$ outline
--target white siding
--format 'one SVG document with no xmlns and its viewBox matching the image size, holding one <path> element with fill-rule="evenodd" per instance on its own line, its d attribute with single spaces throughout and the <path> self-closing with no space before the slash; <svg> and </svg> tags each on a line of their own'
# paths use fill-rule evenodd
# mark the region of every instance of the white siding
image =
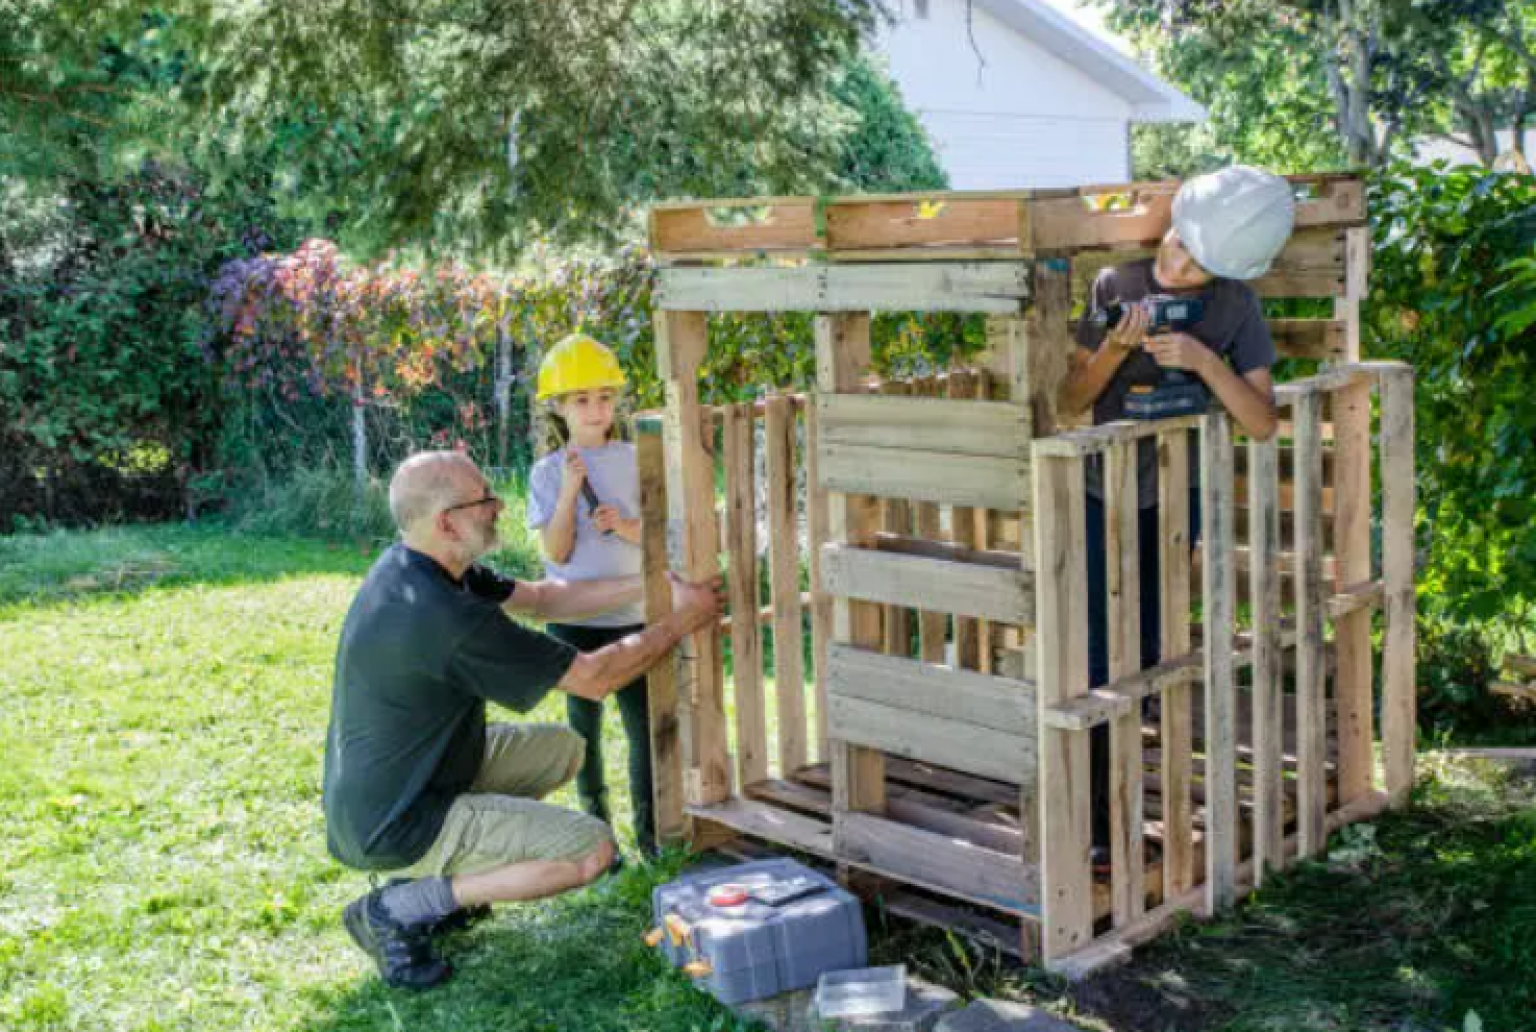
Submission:
<svg viewBox="0 0 1536 1032">
<path fill-rule="evenodd" d="M 924 124 L 954 189 L 1026 188 L 1123 181 L 1130 177 L 1128 137 L 1132 103 L 972 4 L 967 26 L 967 0 L 927 0 L 927 18 L 915 15 L 915 0 L 902 0 L 897 10 L 898 22 L 881 40 L 892 75 L 902 90 L 904 100 Z"/>
</svg>

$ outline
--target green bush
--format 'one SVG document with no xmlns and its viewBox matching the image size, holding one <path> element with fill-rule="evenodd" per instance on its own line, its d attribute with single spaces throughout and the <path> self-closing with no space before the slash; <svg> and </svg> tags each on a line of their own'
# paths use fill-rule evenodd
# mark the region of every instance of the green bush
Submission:
<svg viewBox="0 0 1536 1032">
<path fill-rule="evenodd" d="M 357 489 L 352 471 L 334 466 L 321 465 L 310 469 L 296 470 L 286 479 L 241 500 L 230 513 L 239 530 L 255 534 L 292 535 L 338 540 L 384 542 L 394 538 L 395 528 L 389 511 L 387 484 L 371 478 L 360 495 Z"/>
</svg>

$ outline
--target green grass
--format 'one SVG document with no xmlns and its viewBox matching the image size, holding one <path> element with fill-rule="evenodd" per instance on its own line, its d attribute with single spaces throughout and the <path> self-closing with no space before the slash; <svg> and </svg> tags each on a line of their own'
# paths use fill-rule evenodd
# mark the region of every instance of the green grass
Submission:
<svg viewBox="0 0 1536 1032">
<path fill-rule="evenodd" d="M 0 776 L 0 1028 L 10 1032 L 87 1029 L 508 1030 L 708 1030 L 737 1028 L 731 1018 L 642 947 L 650 887 L 677 868 L 678 856 L 557 901 L 500 909 L 495 920 L 450 943 L 459 977 L 441 990 L 418 997 L 384 989 L 342 931 L 338 913 L 367 883 L 326 856 L 317 791 L 335 640 L 348 603 L 378 547 L 242 536 L 215 528 L 161 526 L 0 538 L 0 725 L 7 731 Z M 1218 922 L 1187 928 L 1139 953 L 1133 965 L 1077 992 L 947 938 L 870 916 L 876 962 L 902 962 L 964 993 L 1006 996 L 1095 1015 L 1118 1032 L 1333 1030 L 1356 1032 L 1461 1032 L 1473 1011 L 1488 1032 L 1536 1029 L 1536 793 L 1529 783 L 1432 760 L 1416 808 L 1336 837 L 1329 860 L 1300 867 Z M 624 842 L 630 842 L 623 733 L 611 713 L 606 758 Z M 533 543 L 513 511 L 499 564 L 520 573 L 536 570 Z M 550 698 L 533 719 L 563 720 L 563 702 Z"/>
<path fill-rule="evenodd" d="M 326 856 L 317 790 L 335 641 L 344 612 L 374 550 L 167 526 L 0 539 L 0 724 L 7 732 L 0 773 L 0 1029 L 143 1029 L 706 1029 L 734 1027 L 710 1001 L 661 967 L 642 944 L 650 888 L 663 872 L 637 870 L 557 902 L 507 909 L 451 947 L 459 976 L 441 991 L 417 997 L 385 990 L 341 929 L 338 911 L 367 884 Z M 626 821 L 623 736 L 615 718 L 605 759 Z M 563 701 L 551 697 L 532 718 L 563 721 Z"/>
</svg>

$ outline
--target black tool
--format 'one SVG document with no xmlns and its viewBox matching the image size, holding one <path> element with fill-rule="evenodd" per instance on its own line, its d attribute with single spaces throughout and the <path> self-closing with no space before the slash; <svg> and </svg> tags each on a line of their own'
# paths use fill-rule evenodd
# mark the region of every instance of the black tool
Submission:
<svg viewBox="0 0 1536 1032">
<path fill-rule="evenodd" d="M 581 488 L 582 495 L 589 507 L 589 516 L 593 515 L 601 503 L 589 480 L 584 479 Z M 602 532 L 605 537 L 613 535 L 614 531 L 610 529 Z"/>
<path fill-rule="evenodd" d="M 793 901 L 822 891 L 826 888 L 824 884 L 806 876 L 775 879 L 766 883 L 750 885 L 749 895 L 759 902 L 769 906 L 777 907 Z"/>
<path fill-rule="evenodd" d="M 1163 369 L 1157 385 L 1139 385 L 1131 387 L 1125 398 L 1125 414 L 1129 419 L 1150 420 L 1205 413 L 1209 404 L 1209 392 L 1202 381 L 1180 369 Z M 1138 302 L 1149 314 L 1148 333 L 1181 332 L 1200 321 L 1204 314 L 1204 299 L 1155 295 Z M 1107 328 L 1114 328 L 1125 317 L 1128 305 L 1113 303 L 1106 307 L 1100 317 Z"/>
</svg>

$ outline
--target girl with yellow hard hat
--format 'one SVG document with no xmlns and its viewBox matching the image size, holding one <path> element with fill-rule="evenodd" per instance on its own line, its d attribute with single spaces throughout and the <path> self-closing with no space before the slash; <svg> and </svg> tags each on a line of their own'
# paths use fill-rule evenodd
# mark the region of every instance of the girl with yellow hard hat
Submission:
<svg viewBox="0 0 1536 1032">
<path fill-rule="evenodd" d="M 537 400 L 550 404 L 564 431 L 565 445 L 540 458 L 531 472 L 527 512 L 529 525 L 540 533 L 546 576 L 569 581 L 638 576 L 642 573 L 638 470 L 634 445 L 615 438 L 616 408 L 627 380 L 614 353 L 588 334 L 574 333 L 558 342 L 544 357 L 538 373 Z M 649 855 L 655 848 L 647 686 L 642 677 L 615 693 L 629 745 L 629 778 L 637 843 Z M 582 809 L 611 824 L 602 748 L 602 703 L 567 695 L 567 714 L 571 727 L 587 740 L 585 762 L 576 779 Z M 547 632 L 583 652 L 596 651 L 643 628 L 643 614 L 639 603 L 579 620 L 549 624 Z"/>
</svg>

